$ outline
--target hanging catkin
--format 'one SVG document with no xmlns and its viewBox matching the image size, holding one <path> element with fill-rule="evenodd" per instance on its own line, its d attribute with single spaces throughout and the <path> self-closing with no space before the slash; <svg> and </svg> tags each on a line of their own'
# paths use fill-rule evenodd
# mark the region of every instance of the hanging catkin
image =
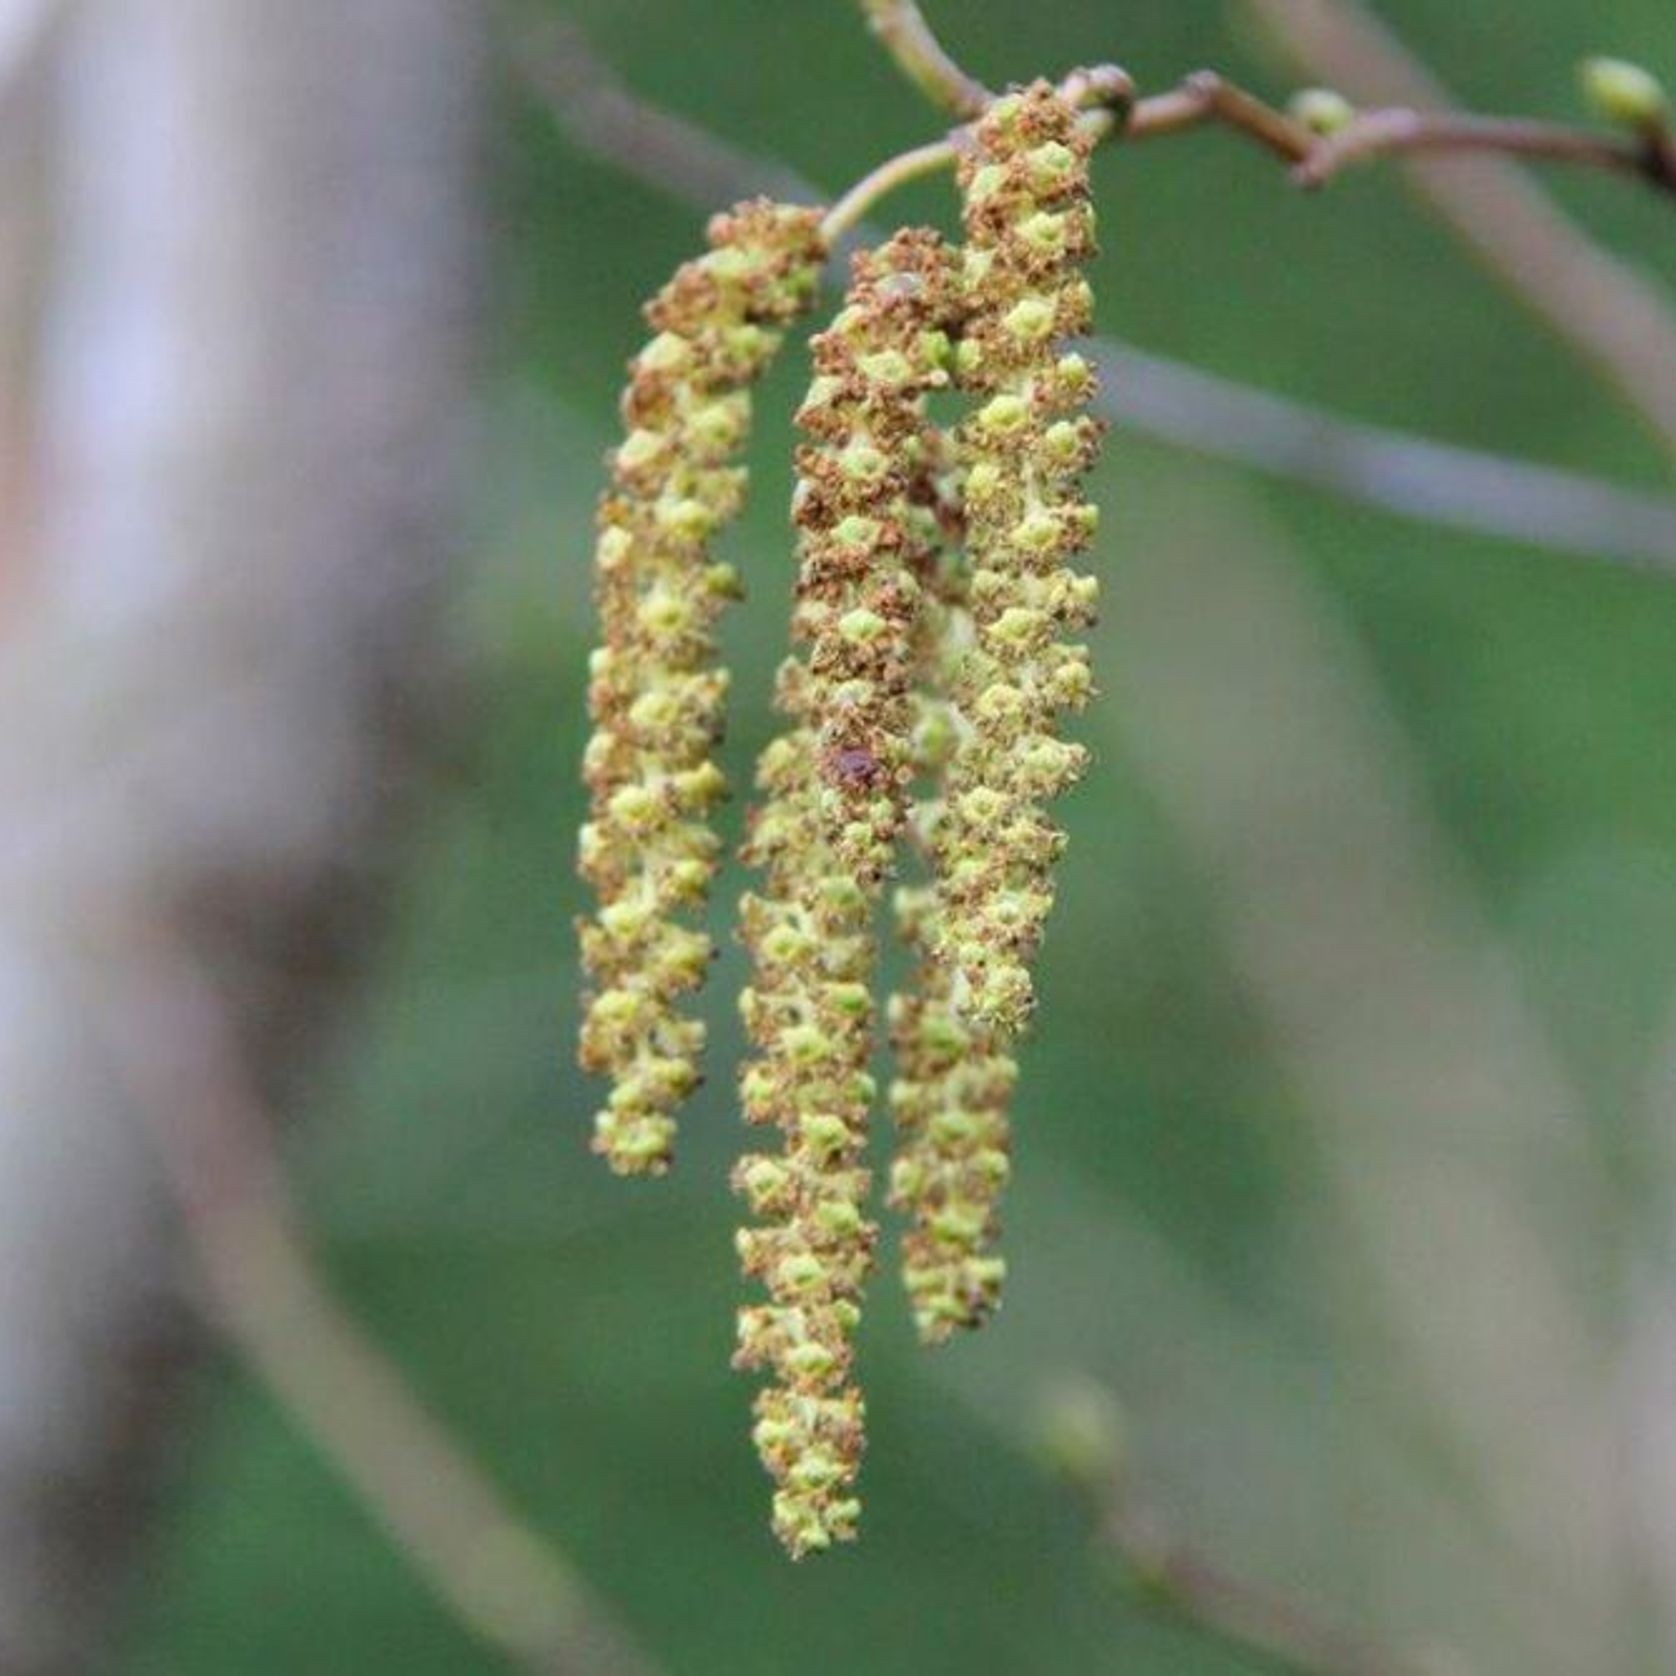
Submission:
<svg viewBox="0 0 1676 1676">
<path fill-rule="evenodd" d="M 709 253 L 683 265 L 645 311 L 656 334 L 635 357 L 622 407 L 626 435 L 612 458 L 613 484 L 601 500 L 595 570 L 603 642 L 592 658 L 589 702 L 595 728 L 584 759 L 592 806 L 580 840 L 581 870 L 598 895 L 597 911 L 580 927 L 584 962 L 592 982 L 581 1038 L 581 1063 L 613 1081 L 607 1106 L 596 1118 L 594 1148 L 620 1174 L 660 1174 L 670 1166 L 676 1125 L 672 1113 L 698 1082 L 705 1026 L 680 1014 L 680 998 L 701 984 L 712 954 L 710 939 L 685 921 L 705 900 L 720 846 L 707 817 L 726 789 L 713 757 L 728 679 L 715 658 L 714 621 L 739 589 L 735 571 L 711 557 L 711 537 L 737 514 L 746 487 L 741 455 L 751 426 L 748 387 L 778 350 L 781 326 L 811 305 L 823 252 L 817 212 L 756 200 L 711 221 Z"/>
<path fill-rule="evenodd" d="M 1086 703 L 1093 686 L 1085 647 L 1060 638 L 1093 622 L 1098 584 L 1069 563 L 1092 539 L 1097 516 L 1078 486 L 1095 453 L 1101 427 L 1082 412 L 1095 389 L 1091 370 L 1064 342 L 1090 325 L 1091 293 L 1080 271 L 1095 248 L 1085 138 L 1075 109 L 1044 81 L 996 101 L 976 126 L 973 147 L 961 160 L 967 313 L 957 363 L 960 385 L 979 399 L 956 433 L 964 478 L 970 610 L 976 636 L 956 675 L 957 746 L 948 772 L 946 806 L 936 832 L 938 959 L 950 973 L 952 1003 L 960 1016 L 1009 1038 L 1023 1028 L 1034 1006 L 1031 965 L 1053 897 L 1051 871 L 1065 840 L 1043 807 L 1081 775 L 1087 752 L 1057 737 L 1059 716 Z"/>
<path fill-rule="evenodd" d="M 952 260 L 937 235 L 910 230 L 857 259 L 843 310 L 813 344 L 816 374 L 798 420 L 811 441 L 799 451 L 794 511 L 801 555 L 792 636 L 807 652 L 782 667 L 777 696 L 792 725 L 764 754 L 746 859 L 767 871 L 764 889 L 744 902 L 744 932 L 754 972 L 742 1006 L 756 1055 L 742 1079 L 746 1119 L 782 1130 L 783 1152 L 746 1156 L 734 1179 L 759 1221 L 738 1237 L 744 1270 L 764 1283 L 771 1301 L 740 1312 L 738 1365 L 771 1370 L 775 1382 L 758 1398 L 755 1442 L 776 1484 L 773 1527 L 794 1556 L 853 1536 L 859 1507 L 852 1492 L 863 1445 L 863 1399 L 852 1378 L 852 1343 L 877 1231 L 864 1212 L 870 1177 L 862 1162 L 874 1084 L 868 1071 L 873 1045 L 873 906 L 905 809 L 913 650 L 917 639 L 926 512 L 913 502 L 925 394 L 948 381 L 949 341 L 943 330 L 955 294 Z"/>
</svg>

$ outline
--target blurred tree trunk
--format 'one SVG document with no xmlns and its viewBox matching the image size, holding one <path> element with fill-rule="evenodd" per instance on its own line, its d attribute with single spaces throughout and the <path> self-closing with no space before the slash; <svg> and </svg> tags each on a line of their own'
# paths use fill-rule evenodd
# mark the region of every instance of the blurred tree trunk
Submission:
<svg viewBox="0 0 1676 1676">
<path fill-rule="evenodd" d="M 280 1091 L 327 1019 L 332 984 L 370 928 L 380 867 L 441 709 L 436 607 L 460 543 L 454 517 L 479 263 L 474 145 L 482 9 L 465 0 L 83 0 L 53 43 L 44 177 L 55 217 L 39 311 L 29 518 L 0 525 L 0 1300 L 0 1670 L 31 1675 L 84 1668 L 105 1638 L 184 1361 L 178 1238 L 128 1079 L 93 1022 L 100 995 L 145 991 L 126 926 L 163 918 L 187 933 L 264 1082 Z"/>
</svg>

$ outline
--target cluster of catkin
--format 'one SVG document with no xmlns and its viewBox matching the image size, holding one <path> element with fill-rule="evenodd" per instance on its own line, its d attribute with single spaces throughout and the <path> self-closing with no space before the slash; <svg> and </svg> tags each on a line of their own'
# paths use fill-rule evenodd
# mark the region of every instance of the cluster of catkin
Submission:
<svg viewBox="0 0 1676 1676">
<path fill-rule="evenodd" d="M 852 1364 L 863 1291 L 878 1241 L 866 1154 L 874 1087 L 876 909 L 910 837 L 929 881 L 895 891 L 895 922 L 917 958 L 912 983 L 888 1003 L 896 1145 L 888 1199 L 904 1216 L 903 1275 L 920 1336 L 934 1342 L 987 1320 L 1001 1297 L 997 1202 L 1011 1167 L 1008 1108 L 1017 1073 L 1011 1047 L 1033 1008 L 1030 967 L 1052 899 L 1051 869 L 1064 841 L 1044 807 L 1083 771 L 1085 751 L 1058 738 L 1058 719 L 1093 691 L 1085 647 L 1065 637 L 1093 621 L 1095 582 L 1071 568 L 1095 528 L 1078 486 L 1098 446 L 1089 367 L 1065 343 L 1089 327 L 1093 219 L 1078 111 L 1046 82 L 998 98 L 973 128 L 960 167 L 965 243 L 913 228 L 856 257 L 842 311 L 811 343 L 814 377 L 798 415 L 794 645 L 775 686 L 787 727 L 762 755 L 743 856 L 762 876 L 741 907 L 752 977 L 740 1000 L 753 1052 L 741 1076 L 744 1117 L 778 1142 L 742 1158 L 732 1177 L 753 1218 L 737 1239 L 742 1266 L 767 1296 L 740 1312 L 737 1365 L 767 1373 L 752 1434 L 775 1487 L 772 1525 L 794 1556 L 854 1536 L 865 1415 Z M 727 674 L 715 664 L 714 619 L 738 585 L 709 542 L 740 505 L 749 383 L 773 355 L 780 327 L 811 302 L 823 253 L 815 214 L 757 202 L 715 221 L 709 254 L 684 267 L 648 309 L 657 334 L 635 360 L 596 553 L 604 644 L 595 655 L 582 867 L 600 902 L 581 934 L 590 978 L 582 1062 L 613 1079 L 593 1144 L 620 1173 L 661 1173 L 670 1162 L 676 1105 L 697 1085 L 703 1026 L 677 1009 L 710 960 L 709 940 L 682 917 L 703 902 L 721 846 L 707 819 L 725 789 L 713 759 Z M 952 429 L 933 424 L 927 401 L 951 389 L 964 405 Z"/>
</svg>

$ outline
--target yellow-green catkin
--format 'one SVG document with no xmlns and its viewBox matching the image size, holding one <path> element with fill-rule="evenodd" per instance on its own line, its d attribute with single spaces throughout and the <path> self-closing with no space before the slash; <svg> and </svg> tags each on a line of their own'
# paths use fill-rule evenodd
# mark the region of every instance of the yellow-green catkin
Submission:
<svg viewBox="0 0 1676 1676">
<path fill-rule="evenodd" d="M 1051 871 L 1064 835 L 1047 817 L 1044 805 L 1081 776 L 1087 752 L 1057 737 L 1060 715 L 1085 703 L 1093 692 L 1086 647 L 1060 638 L 1093 622 L 1098 584 L 1070 563 L 1091 541 L 1097 518 L 1078 486 L 1099 445 L 1100 426 L 1083 412 L 1094 390 L 1093 372 L 1065 341 L 1089 329 L 1092 297 L 1080 270 L 1095 250 L 1087 167 L 1090 144 L 1072 107 L 1043 81 L 997 100 L 976 126 L 973 146 L 959 166 L 967 244 L 964 272 L 966 315 L 957 361 L 959 383 L 976 401 L 956 432 L 964 483 L 972 643 L 953 683 L 959 741 L 947 775 L 946 808 L 934 836 L 938 887 L 937 957 L 948 969 L 955 1013 L 1007 1040 L 1026 1025 L 1035 1001 L 1030 969 L 1053 898 Z"/>
<path fill-rule="evenodd" d="M 740 1310 L 736 1367 L 769 1370 L 774 1380 L 756 1399 L 753 1441 L 775 1484 L 772 1527 L 794 1557 L 854 1537 L 859 1504 L 852 1492 L 864 1444 L 864 1404 L 851 1373 L 863 1282 L 871 1266 L 877 1229 L 864 1213 L 871 1178 L 862 1161 L 875 1086 L 867 1068 L 871 1049 L 873 941 L 867 892 L 837 860 L 825 836 L 815 734 L 800 722 L 766 748 L 757 775 L 764 800 L 753 819 L 744 857 L 768 873 L 762 892 L 742 901 L 743 932 L 752 960 L 752 981 L 740 999 L 747 1031 L 758 1052 L 741 1076 L 744 1115 L 750 1124 L 778 1126 L 785 1138 L 782 1152 L 747 1154 L 732 1178 L 758 1222 L 737 1236 L 743 1271 L 763 1283 L 770 1301 Z M 794 717 L 806 714 L 807 670 L 793 659 L 780 670 L 779 701 Z"/>
<path fill-rule="evenodd" d="M 801 559 L 792 635 L 808 652 L 781 668 L 777 697 L 792 726 L 765 751 L 745 859 L 767 871 L 763 890 L 745 899 L 742 918 L 754 974 L 741 1002 L 756 1055 L 743 1074 L 746 1120 L 782 1130 L 782 1152 L 745 1156 L 733 1178 L 759 1222 L 738 1236 L 743 1267 L 766 1287 L 770 1301 L 740 1311 L 737 1366 L 770 1371 L 774 1382 L 757 1398 L 754 1440 L 775 1484 L 773 1529 L 795 1557 L 853 1537 L 860 1506 L 853 1492 L 864 1444 L 864 1402 L 852 1377 L 853 1341 L 878 1231 L 864 1213 L 871 1178 L 862 1161 L 873 1097 L 873 906 L 905 811 L 912 667 L 931 514 L 916 502 L 925 396 L 948 382 L 949 341 L 943 329 L 956 294 L 953 259 L 937 234 L 912 229 L 857 257 L 844 308 L 812 345 L 816 374 L 798 419 L 811 441 L 799 451 L 794 509 Z"/>
<path fill-rule="evenodd" d="M 910 1219 L 902 1244 L 903 1279 L 919 1336 L 930 1344 L 983 1324 L 999 1305 L 1006 1264 L 994 1249 L 999 1235 L 998 1200 L 1010 1172 L 1009 1104 L 1018 1069 L 992 1028 L 964 1018 L 952 1004 L 953 976 L 936 955 L 942 941 L 937 892 L 922 884 L 897 889 L 894 906 L 899 933 L 918 958 L 911 980 L 888 1004 L 895 1065 L 888 1096 L 898 1137 L 890 1174 L 890 1203 Z M 974 639 L 964 572 L 947 562 L 928 571 L 914 666 L 912 761 L 926 792 L 912 809 L 911 826 L 923 849 L 932 851 L 946 812 L 946 778 L 956 746 L 958 722 L 951 703 L 954 676 Z M 958 508 L 962 492 L 957 468 L 945 462 L 936 498 L 946 508 Z M 928 451 L 935 454 L 946 438 L 934 432 Z"/>
<path fill-rule="evenodd" d="M 671 1164 L 676 1108 L 697 1084 L 705 1027 L 680 1013 L 679 999 L 701 983 L 713 951 L 708 937 L 683 920 L 705 900 L 720 848 L 708 817 L 726 789 L 712 752 L 720 731 L 728 675 L 716 662 L 714 626 L 721 609 L 740 592 L 736 572 L 712 558 L 711 537 L 739 511 L 746 483 L 740 457 L 751 424 L 748 387 L 776 353 L 784 324 L 811 306 L 823 256 L 818 212 L 758 200 L 713 219 L 708 253 L 683 265 L 645 311 L 655 334 L 634 359 L 622 404 L 625 433 L 611 460 L 613 481 L 599 507 L 595 570 L 603 641 L 592 657 L 589 701 L 594 727 L 583 765 L 592 805 L 581 835 L 580 868 L 598 895 L 598 909 L 580 928 L 584 962 L 592 982 L 581 1038 L 581 1064 L 613 1080 L 607 1107 L 597 1116 L 593 1146 L 619 1174 L 662 1174 Z"/>
</svg>

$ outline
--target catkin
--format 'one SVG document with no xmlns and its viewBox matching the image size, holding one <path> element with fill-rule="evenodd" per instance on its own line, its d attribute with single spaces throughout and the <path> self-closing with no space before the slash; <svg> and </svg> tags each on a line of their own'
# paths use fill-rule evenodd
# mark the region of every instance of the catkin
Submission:
<svg viewBox="0 0 1676 1676">
<path fill-rule="evenodd" d="M 899 935 L 917 957 L 910 982 L 890 999 L 888 1012 L 895 1067 L 888 1096 L 898 1139 L 889 1177 L 891 1206 L 910 1218 L 902 1243 L 902 1275 L 916 1327 L 923 1341 L 934 1343 L 983 1324 L 999 1305 L 1007 1265 L 994 1248 L 999 1235 L 998 1200 L 1010 1172 L 1009 1104 L 1018 1069 L 992 1029 L 963 1018 L 952 1004 L 952 975 L 936 956 L 942 940 L 936 890 L 921 884 L 898 888 L 893 902 Z M 910 813 L 910 825 L 925 852 L 931 852 L 946 811 L 946 777 L 958 734 L 952 703 L 953 677 L 973 638 L 964 569 L 949 560 L 925 567 L 925 596 L 914 660 L 912 763 L 925 791 Z M 962 488 L 943 433 L 930 432 L 925 446 L 936 467 L 928 489 L 959 545 Z"/>
<path fill-rule="evenodd" d="M 1011 1172 L 1010 1103 L 1019 1072 L 1010 1043 L 1028 1020 L 1034 1000 L 1029 968 L 1052 900 L 1051 869 L 1064 841 L 1042 806 L 1081 774 L 1086 753 L 1057 739 L 1058 715 L 1085 702 L 1093 691 L 1085 648 L 1057 637 L 1092 622 L 1096 585 L 1067 562 L 1091 540 L 1095 518 L 1076 488 L 1098 445 L 1099 426 L 1077 412 L 1093 393 L 1090 370 L 1062 341 L 1088 328 L 1091 296 L 1078 268 L 1094 253 L 1084 140 L 1073 108 L 1043 82 L 997 101 L 981 120 L 960 171 L 966 233 L 963 322 L 956 362 L 959 386 L 979 400 L 957 431 L 953 475 L 964 524 L 965 569 L 945 569 L 923 614 L 917 669 L 916 769 L 933 781 L 912 822 L 933 863 L 934 885 L 897 891 L 898 928 L 919 959 L 912 983 L 889 1003 L 895 1070 L 889 1097 L 899 1139 L 890 1175 L 890 1202 L 910 1219 L 902 1249 L 903 1277 L 919 1335 L 930 1343 L 983 1324 L 999 1305 L 1007 1265 L 998 1253 L 1000 1197 Z"/>
<path fill-rule="evenodd" d="M 798 419 L 811 441 L 799 450 L 794 512 L 801 548 L 792 638 L 808 652 L 782 666 L 777 697 L 793 726 L 764 753 L 746 859 L 767 871 L 764 889 L 744 902 L 744 932 L 754 971 L 742 1008 L 757 1055 L 742 1079 L 746 1120 L 782 1129 L 783 1153 L 744 1157 L 733 1179 L 760 1222 L 738 1236 L 744 1270 L 764 1283 L 771 1301 L 740 1312 L 738 1366 L 769 1369 L 776 1381 L 758 1398 L 755 1443 L 775 1483 L 773 1528 L 795 1556 L 853 1536 L 859 1505 L 852 1492 L 863 1446 L 863 1400 L 851 1377 L 853 1339 L 878 1230 L 863 1212 L 871 1180 L 862 1162 L 872 1098 L 874 944 L 870 916 L 906 808 L 911 692 L 929 514 L 915 503 L 926 394 L 946 383 L 950 346 L 944 327 L 955 298 L 953 260 L 937 234 L 910 230 L 858 258 L 843 310 L 812 345 L 816 374 Z"/>
<path fill-rule="evenodd" d="M 1079 481 L 1095 455 L 1101 427 L 1082 412 L 1095 388 L 1089 365 L 1063 343 L 1090 325 L 1091 294 L 1080 270 L 1095 250 L 1087 167 L 1090 145 L 1073 107 L 1044 81 L 995 101 L 978 124 L 959 169 L 967 242 L 964 271 L 966 314 L 957 360 L 958 382 L 978 400 L 956 432 L 964 483 L 973 642 L 954 679 L 958 743 L 948 772 L 946 806 L 936 832 L 938 958 L 950 975 L 952 1005 L 960 1017 L 1008 1039 L 1024 1027 L 1035 1003 L 1030 968 L 1053 897 L 1051 872 L 1064 840 L 1043 806 L 1081 776 L 1087 750 L 1057 738 L 1059 716 L 1086 703 L 1093 690 L 1086 648 L 1059 637 L 1093 622 L 1098 584 L 1069 563 L 1092 540 L 1097 512 L 1080 497 Z"/>
<path fill-rule="evenodd" d="M 748 387 L 777 351 L 783 326 L 813 302 L 823 253 L 818 212 L 755 200 L 711 221 L 708 253 L 685 264 L 645 310 L 655 334 L 631 363 L 622 410 L 626 434 L 611 459 L 613 483 L 600 502 L 595 560 L 602 643 L 592 656 L 589 701 L 594 727 L 583 765 L 592 805 L 580 841 L 580 869 L 597 894 L 598 908 L 580 927 L 584 963 L 594 987 L 586 1002 L 580 1057 L 585 1069 L 611 1077 L 611 1093 L 595 1124 L 594 1148 L 620 1174 L 661 1174 L 670 1166 L 675 1132 L 674 1110 L 698 1083 L 705 1026 L 680 1014 L 679 999 L 701 983 L 712 955 L 711 940 L 682 917 L 704 903 L 720 849 L 707 817 L 727 789 L 712 752 L 720 731 L 728 677 L 715 658 L 714 624 L 739 587 L 734 569 L 711 558 L 710 540 L 740 509 L 746 482 L 740 458 L 751 424 Z"/>
<path fill-rule="evenodd" d="M 927 509 L 915 505 L 926 395 L 947 385 L 956 297 L 955 261 L 938 234 L 912 228 L 856 258 L 852 284 L 840 315 L 812 344 L 816 376 L 797 419 L 812 441 L 799 450 L 794 516 L 800 538 L 801 564 L 792 638 L 809 645 L 809 720 L 817 735 L 826 829 L 839 860 L 870 885 L 891 872 L 910 781 L 910 693 L 922 595 L 920 555 L 927 543 Z"/>
</svg>

